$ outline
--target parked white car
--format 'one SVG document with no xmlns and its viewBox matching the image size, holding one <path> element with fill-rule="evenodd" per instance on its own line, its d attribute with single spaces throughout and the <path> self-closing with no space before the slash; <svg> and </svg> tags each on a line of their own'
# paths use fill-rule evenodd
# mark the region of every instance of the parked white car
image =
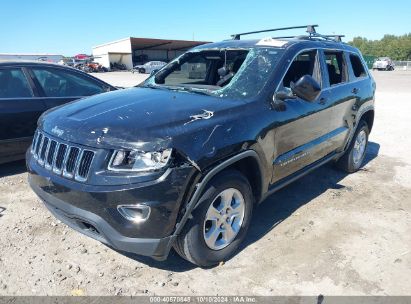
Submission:
<svg viewBox="0 0 411 304">
<path fill-rule="evenodd" d="M 167 63 L 160 61 L 150 61 L 142 65 L 136 65 L 132 70 L 133 74 L 134 72 L 143 73 L 148 73 L 148 74 L 152 73 L 152 72 L 160 69 L 167 64 Z"/>
<path fill-rule="evenodd" d="M 380 57 L 374 62 L 373 66 L 373 70 L 380 70 L 393 71 L 395 66 L 392 60 L 388 57 Z"/>
</svg>

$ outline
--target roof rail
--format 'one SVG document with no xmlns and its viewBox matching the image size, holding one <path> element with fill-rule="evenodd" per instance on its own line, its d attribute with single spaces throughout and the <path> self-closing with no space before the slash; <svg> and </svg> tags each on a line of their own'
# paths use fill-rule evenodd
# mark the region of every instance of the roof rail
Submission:
<svg viewBox="0 0 411 304">
<path fill-rule="evenodd" d="M 288 27 L 278 28 L 263 30 L 248 32 L 235 34 L 231 35 L 233 41 L 234 40 L 240 40 L 240 37 L 244 35 L 248 35 L 253 34 L 267 32 L 278 31 L 294 29 L 299 29 L 306 28 L 306 32 L 310 34 L 310 35 L 316 33 L 315 28 L 316 27 L 318 27 L 318 25 L 305 25 L 301 26 L 296 26 Z"/>
<path fill-rule="evenodd" d="M 319 40 L 323 39 L 328 41 L 341 42 L 342 42 L 342 37 L 345 37 L 345 35 L 334 35 L 336 34 L 330 35 L 323 35 L 316 33 L 312 35 L 287 36 L 280 36 L 272 37 L 272 39 L 290 39 L 294 38 L 302 40 Z"/>
<path fill-rule="evenodd" d="M 338 42 L 342 42 L 342 37 L 345 37 L 345 35 L 338 34 L 326 35 L 321 34 L 314 32 L 316 33 L 310 33 L 309 38 L 323 38 L 325 40 L 333 41 Z"/>
</svg>

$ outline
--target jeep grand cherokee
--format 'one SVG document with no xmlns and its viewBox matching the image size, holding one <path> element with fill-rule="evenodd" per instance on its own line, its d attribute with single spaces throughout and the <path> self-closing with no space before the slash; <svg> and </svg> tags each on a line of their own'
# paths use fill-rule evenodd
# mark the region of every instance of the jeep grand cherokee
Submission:
<svg viewBox="0 0 411 304">
<path fill-rule="evenodd" d="M 355 48 L 315 32 L 312 26 L 308 36 L 281 39 L 241 40 L 238 34 L 232 40 L 198 46 L 172 61 L 137 87 L 89 97 L 48 112 L 40 118 L 37 131 L 27 158 L 31 187 L 55 216 L 71 227 L 118 250 L 165 259 L 172 247 L 184 258 L 200 266 L 213 265 L 233 255 L 245 237 L 250 224 L 253 208 L 270 194 L 323 164 L 333 162 L 347 172 L 356 172 L 363 162 L 369 135 L 373 125 L 375 84 L 359 51 Z"/>
</svg>

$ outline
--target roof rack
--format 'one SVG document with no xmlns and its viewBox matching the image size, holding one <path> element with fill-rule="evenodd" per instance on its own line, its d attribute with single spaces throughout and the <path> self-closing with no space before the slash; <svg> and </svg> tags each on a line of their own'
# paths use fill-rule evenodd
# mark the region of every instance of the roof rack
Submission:
<svg viewBox="0 0 411 304">
<path fill-rule="evenodd" d="M 345 35 L 334 35 L 336 34 L 330 35 L 323 35 L 318 34 L 314 35 L 310 35 L 290 36 L 280 36 L 272 37 L 272 39 L 290 39 L 295 38 L 301 40 L 316 40 L 318 41 L 322 39 L 324 40 L 336 42 L 342 42 L 342 37 L 345 37 Z"/>
<path fill-rule="evenodd" d="M 308 33 L 312 33 L 311 32 L 315 33 L 315 27 L 318 27 L 318 25 L 304 25 L 302 26 L 298 26 L 288 27 L 278 28 L 263 30 L 248 32 L 235 34 L 231 35 L 232 39 L 235 40 L 240 40 L 240 37 L 244 35 L 256 34 L 259 33 L 277 31 L 288 30 L 293 29 L 297 29 L 306 28 Z"/>
<path fill-rule="evenodd" d="M 234 40 L 240 40 L 241 35 L 247 35 L 266 32 L 279 31 L 285 30 L 296 29 L 306 28 L 307 35 L 286 36 L 276 37 L 272 37 L 275 39 L 283 39 L 292 38 L 312 40 L 318 40 L 323 39 L 328 41 L 341 42 L 342 40 L 341 38 L 346 36 L 344 35 L 337 34 L 329 35 L 324 35 L 317 33 L 315 28 L 319 26 L 317 25 L 306 25 L 302 26 L 298 26 L 278 28 L 265 30 L 255 31 L 236 34 L 231 35 L 233 41 Z"/>
<path fill-rule="evenodd" d="M 345 35 L 337 34 L 330 35 L 326 35 L 320 34 L 316 32 L 315 28 L 314 27 L 312 32 L 307 31 L 309 34 L 309 39 L 316 38 L 321 38 L 325 40 L 333 41 L 338 42 L 342 42 L 342 37 L 345 37 Z M 334 39 L 331 39 L 332 38 Z"/>
</svg>

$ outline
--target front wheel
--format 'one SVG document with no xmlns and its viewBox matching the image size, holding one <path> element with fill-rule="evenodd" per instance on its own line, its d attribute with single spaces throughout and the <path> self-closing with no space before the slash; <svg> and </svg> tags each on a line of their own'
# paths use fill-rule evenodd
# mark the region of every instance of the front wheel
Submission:
<svg viewBox="0 0 411 304">
<path fill-rule="evenodd" d="M 174 246 L 177 253 L 185 259 L 199 266 L 205 267 L 215 265 L 230 258 L 236 251 L 246 235 L 251 219 L 253 204 L 253 200 L 252 191 L 248 181 L 242 174 L 234 170 L 229 170 L 221 173 L 211 181 L 200 199 L 198 207 L 193 211 L 191 220 L 187 223 L 182 232 L 178 237 Z"/>
<path fill-rule="evenodd" d="M 361 120 L 355 133 L 351 143 L 349 147 L 342 157 L 336 162 L 337 167 L 349 173 L 357 172 L 361 166 L 363 162 L 368 144 L 369 130 L 367 123 L 363 120 Z"/>
</svg>

